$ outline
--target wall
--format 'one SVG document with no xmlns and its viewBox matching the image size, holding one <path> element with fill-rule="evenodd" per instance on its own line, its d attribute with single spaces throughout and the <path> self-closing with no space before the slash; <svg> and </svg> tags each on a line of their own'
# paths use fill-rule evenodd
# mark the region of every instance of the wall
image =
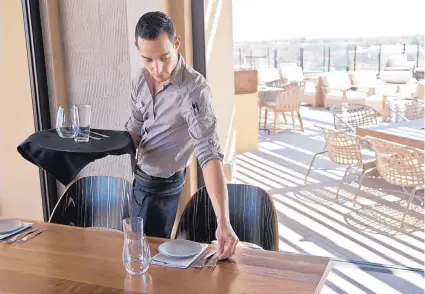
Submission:
<svg viewBox="0 0 425 294">
<path fill-rule="evenodd" d="M 19 144 L 35 131 L 32 105 L 31 88 L 30 84 L 21 1 L 0 0 L 0 124 L 2 128 L 0 139 L 0 217 L 13 217 L 42 220 L 43 218 L 38 167 L 21 158 L 16 149 Z"/>
<path fill-rule="evenodd" d="M 128 43 L 129 52 L 130 58 L 131 76 L 134 77 L 141 68 L 141 59 L 140 55 L 135 46 L 135 38 L 134 33 L 137 22 L 142 15 L 147 12 L 152 11 L 159 11 L 168 12 L 168 0 L 126 0 L 126 8 Z"/>
<path fill-rule="evenodd" d="M 235 154 L 235 102 L 233 58 L 232 11 L 232 1 L 226 0 L 205 0 L 205 34 L 206 42 L 207 80 L 212 90 L 214 106 L 218 124 L 218 133 L 222 149 L 225 154 L 225 160 L 233 163 Z"/>
</svg>

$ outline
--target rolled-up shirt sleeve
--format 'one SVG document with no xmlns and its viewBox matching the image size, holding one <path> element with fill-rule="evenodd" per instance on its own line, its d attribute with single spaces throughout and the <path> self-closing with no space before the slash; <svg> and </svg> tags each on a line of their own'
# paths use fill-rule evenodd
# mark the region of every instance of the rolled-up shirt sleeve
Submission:
<svg viewBox="0 0 425 294">
<path fill-rule="evenodd" d="M 200 85 L 196 85 L 189 93 L 189 95 L 182 106 L 182 114 L 188 125 L 189 135 L 191 139 L 195 154 L 198 159 L 199 164 L 201 168 L 210 160 L 214 159 L 223 160 L 223 155 L 220 148 L 219 139 L 216 130 L 216 118 L 213 110 L 211 90 L 207 85 L 204 84 Z"/>
<path fill-rule="evenodd" d="M 131 91 L 131 113 L 129 118 L 125 125 L 126 130 L 134 132 L 142 136 L 143 119 L 143 115 L 140 110 L 140 103 L 137 99 L 136 88 L 134 81 L 132 84 Z"/>
</svg>

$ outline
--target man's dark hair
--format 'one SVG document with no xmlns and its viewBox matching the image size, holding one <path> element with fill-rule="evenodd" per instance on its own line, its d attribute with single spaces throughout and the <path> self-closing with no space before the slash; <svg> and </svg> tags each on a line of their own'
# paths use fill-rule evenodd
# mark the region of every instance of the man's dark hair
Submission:
<svg viewBox="0 0 425 294">
<path fill-rule="evenodd" d="M 135 31 L 135 35 L 136 45 L 138 37 L 147 40 L 153 40 L 157 39 L 162 32 L 166 33 L 171 42 L 173 42 L 176 35 L 174 25 L 170 17 L 168 17 L 164 12 L 155 11 L 157 12 L 149 12 L 141 16 L 136 26 Z"/>
</svg>

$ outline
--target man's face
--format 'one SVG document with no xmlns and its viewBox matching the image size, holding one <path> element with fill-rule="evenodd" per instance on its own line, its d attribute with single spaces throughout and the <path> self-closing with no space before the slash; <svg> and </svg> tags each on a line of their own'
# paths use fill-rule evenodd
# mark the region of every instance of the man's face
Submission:
<svg viewBox="0 0 425 294">
<path fill-rule="evenodd" d="M 150 74 L 156 81 L 160 82 L 164 82 L 168 80 L 173 70 L 176 65 L 178 58 L 178 50 L 180 43 L 180 38 L 178 37 L 175 38 L 174 42 L 171 42 L 167 34 L 163 31 L 156 40 L 146 40 L 139 37 L 137 39 L 137 48 L 142 58 L 142 62 Z"/>
</svg>

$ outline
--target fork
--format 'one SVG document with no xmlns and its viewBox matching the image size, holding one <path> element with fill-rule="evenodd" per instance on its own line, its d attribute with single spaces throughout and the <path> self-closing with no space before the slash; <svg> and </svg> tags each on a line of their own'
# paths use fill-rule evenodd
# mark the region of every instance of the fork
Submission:
<svg viewBox="0 0 425 294">
<path fill-rule="evenodd" d="M 218 251 L 216 251 L 212 257 L 205 266 L 207 268 L 215 269 L 216 266 L 218 261 Z"/>
<path fill-rule="evenodd" d="M 37 230 L 32 232 L 28 234 L 24 237 L 16 241 L 16 243 L 22 243 L 27 241 L 27 240 L 31 239 L 40 234 L 46 231 L 46 229 L 39 229 Z"/>
<path fill-rule="evenodd" d="M 4 241 L 5 243 L 9 243 L 9 244 L 13 243 L 22 238 L 23 238 L 28 235 L 40 229 L 30 229 L 30 230 L 22 232 L 16 235 L 11 238 Z"/>
<path fill-rule="evenodd" d="M 205 265 L 208 259 L 212 257 L 211 256 L 215 255 L 216 251 L 217 250 L 210 251 L 208 254 L 206 250 L 205 253 L 201 255 L 199 259 L 192 265 L 193 268 L 198 269 L 202 269 Z"/>
</svg>

